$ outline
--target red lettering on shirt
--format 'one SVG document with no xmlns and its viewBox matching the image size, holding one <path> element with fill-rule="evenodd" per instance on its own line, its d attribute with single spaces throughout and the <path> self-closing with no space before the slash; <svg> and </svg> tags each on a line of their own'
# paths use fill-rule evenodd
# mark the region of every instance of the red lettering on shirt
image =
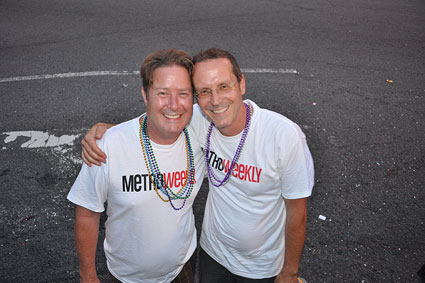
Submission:
<svg viewBox="0 0 425 283">
<path fill-rule="evenodd" d="M 230 165 L 230 161 L 225 159 L 223 159 L 224 172 L 227 173 L 229 171 Z"/>
<path fill-rule="evenodd" d="M 256 182 L 259 183 L 260 181 L 260 177 L 262 169 L 260 167 L 259 169 L 255 167 L 255 170 L 257 174 L 257 178 Z"/>
<path fill-rule="evenodd" d="M 245 165 L 245 176 L 244 180 L 246 181 L 248 177 L 248 181 L 250 182 L 252 181 L 251 176 L 251 174 L 250 173 L 253 168 L 253 166 L 251 166 Z"/>
<path fill-rule="evenodd" d="M 167 173 L 163 173 L 163 176 L 165 184 L 170 188 L 175 188 L 182 187 L 186 186 L 187 182 L 187 172 L 186 170 L 182 170 L 182 171 L 171 172 Z M 196 183 L 196 180 L 193 182 Z"/>
<path fill-rule="evenodd" d="M 163 173 L 163 175 L 164 181 L 167 186 L 171 188 L 173 187 L 174 177 L 174 172 L 170 172 L 167 174 L 168 173 Z M 168 178 L 167 176 L 168 174 Z"/>
<path fill-rule="evenodd" d="M 180 183 L 181 179 L 180 180 L 181 176 L 181 173 L 177 171 L 178 172 L 174 172 L 175 176 L 175 187 L 179 187 L 181 182 Z"/>
<path fill-rule="evenodd" d="M 232 173 L 233 178 L 234 177 L 237 177 L 238 167 L 239 167 L 237 163 L 235 163 L 234 166 Z"/>
<path fill-rule="evenodd" d="M 262 170 L 262 169 L 251 165 L 241 164 L 235 163 L 234 167 L 231 173 L 233 177 L 240 178 L 238 179 L 242 180 L 255 183 L 259 183 L 260 181 L 260 177 Z M 223 167 L 224 173 L 227 173 L 230 169 L 231 162 L 230 160 L 222 159 L 223 161 Z"/>
<path fill-rule="evenodd" d="M 243 175 L 245 172 L 245 167 L 242 163 L 239 167 L 239 169 L 238 178 L 242 180 L 244 179 L 244 175 Z"/>
<path fill-rule="evenodd" d="M 186 186 L 187 182 L 187 171 L 185 170 L 183 171 L 181 171 L 181 181 L 182 179 L 181 185 L 182 187 Z"/>
</svg>

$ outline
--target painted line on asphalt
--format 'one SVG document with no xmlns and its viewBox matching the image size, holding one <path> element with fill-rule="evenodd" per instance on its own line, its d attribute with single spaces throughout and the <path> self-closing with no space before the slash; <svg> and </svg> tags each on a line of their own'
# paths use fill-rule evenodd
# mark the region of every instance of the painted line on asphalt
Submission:
<svg viewBox="0 0 425 283">
<path fill-rule="evenodd" d="M 40 80 L 60 78 L 70 78 L 79 77 L 102 76 L 118 76 L 131 75 L 135 75 L 139 74 L 139 71 L 92 71 L 88 72 L 81 72 L 61 73 L 55 74 L 37 75 L 17 77 L 3 78 L 0 79 L 0 83 L 8 82 L 25 81 L 36 80 Z"/>
<path fill-rule="evenodd" d="M 60 158 L 60 163 L 64 163 L 69 164 L 69 162 L 76 164 L 82 164 L 82 160 L 77 151 L 73 150 L 75 146 L 74 144 L 79 137 L 87 130 L 82 128 L 77 134 L 71 135 L 65 135 L 57 136 L 49 132 L 35 131 L 14 131 L 1 133 L 1 135 L 6 135 L 2 145 L 1 150 L 13 149 L 17 142 L 21 148 L 35 149 L 46 148 L 52 149 L 55 154 L 59 154 Z"/>
<path fill-rule="evenodd" d="M 258 68 L 254 69 L 242 69 L 240 70 L 244 73 L 272 73 L 289 74 L 299 74 L 299 72 L 297 70 L 293 69 L 273 69 L 261 68 Z"/>
<path fill-rule="evenodd" d="M 47 132 L 37 131 L 14 131 L 10 132 L 3 132 L 2 135 L 7 135 L 3 142 L 6 144 L 12 142 L 16 140 L 20 137 L 25 137 L 30 139 L 24 142 L 19 146 L 22 148 L 30 148 L 53 147 L 58 147 L 68 145 L 73 145 L 74 141 L 82 134 L 72 135 L 63 135 L 59 137 L 56 136 Z"/>
<path fill-rule="evenodd" d="M 37 75 L 14 77 L 4 78 L 0 78 L 0 83 L 23 81 L 39 80 L 52 79 L 71 78 L 80 77 L 103 76 L 119 76 L 138 75 L 141 73 L 138 71 L 91 71 L 89 72 L 77 72 L 63 73 L 53 74 Z M 298 71 L 294 69 L 279 69 L 257 68 L 252 69 L 241 69 L 242 72 L 247 73 L 269 73 L 292 74 L 298 74 Z"/>
</svg>

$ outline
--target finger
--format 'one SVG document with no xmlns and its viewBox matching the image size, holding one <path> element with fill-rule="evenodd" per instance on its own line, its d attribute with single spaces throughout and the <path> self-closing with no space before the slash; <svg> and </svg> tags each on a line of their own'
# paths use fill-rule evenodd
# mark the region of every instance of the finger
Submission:
<svg viewBox="0 0 425 283">
<path fill-rule="evenodd" d="M 84 150 L 85 149 L 82 149 L 81 156 L 83 160 L 83 161 L 87 166 L 91 167 L 92 164 L 86 159 L 84 153 L 85 155 Z"/>
<path fill-rule="evenodd" d="M 95 159 L 91 156 L 90 155 L 85 148 L 84 150 L 83 148 L 83 153 L 84 157 L 87 161 L 88 162 L 92 164 L 93 165 L 101 166 L 99 165 L 101 165 L 101 161 Z"/>
<path fill-rule="evenodd" d="M 103 135 L 104 135 L 108 128 L 106 124 L 102 123 L 98 123 L 96 128 L 95 137 L 97 139 L 101 139 Z"/>
<path fill-rule="evenodd" d="M 99 161 L 106 162 L 106 155 L 98 146 L 95 139 L 86 135 L 86 137 L 84 138 L 82 143 L 91 157 Z"/>
<path fill-rule="evenodd" d="M 96 161 L 91 158 L 87 153 L 87 152 L 83 147 L 82 152 L 82 157 L 84 161 L 87 165 L 90 164 L 89 167 L 91 167 L 91 165 L 95 165 L 99 166 L 100 165 L 96 164 Z"/>
<path fill-rule="evenodd" d="M 85 147 L 83 142 L 82 141 L 83 146 L 82 148 L 83 156 L 89 163 L 94 164 L 98 166 L 100 166 L 102 161 L 102 159 L 98 156 L 86 146 Z"/>
<path fill-rule="evenodd" d="M 98 162 L 102 162 L 106 163 L 106 156 L 104 152 L 98 147 L 95 141 L 95 139 L 93 143 L 91 138 L 87 138 L 87 136 L 83 139 L 82 143 L 82 147 L 85 149 L 88 156 L 86 156 L 90 161 L 93 159 L 97 161 Z"/>
<path fill-rule="evenodd" d="M 102 123 L 97 123 L 87 132 L 83 139 L 82 144 L 85 148 L 88 154 L 91 155 L 93 151 L 95 154 L 92 155 L 92 158 L 99 159 L 97 160 L 102 161 L 106 162 L 106 156 L 102 151 L 97 145 L 96 140 L 101 138 L 101 137 L 105 131 L 106 133 L 107 127 Z M 103 130 L 99 130 L 99 128 L 104 128 Z M 100 158 L 97 157 L 100 156 Z"/>
</svg>

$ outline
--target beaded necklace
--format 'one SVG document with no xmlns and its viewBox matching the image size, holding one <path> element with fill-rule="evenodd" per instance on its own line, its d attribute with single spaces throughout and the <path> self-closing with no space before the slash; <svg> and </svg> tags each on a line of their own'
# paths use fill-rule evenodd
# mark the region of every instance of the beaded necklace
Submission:
<svg viewBox="0 0 425 283">
<path fill-rule="evenodd" d="M 206 160 L 209 179 L 213 186 L 217 187 L 221 186 L 228 181 L 232 172 L 234 167 L 238 160 L 246 139 L 248 132 L 250 124 L 251 116 L 251 110 L 247 103 L 244 103 L 246 110 L 247 115 L 245 127 L 243 131 L 242 136 L 228 171 L 223 180 L 220 181 L 214 174 L 213 170 L 210 166 L 210 161 L 209 157 L 210 153 L 210 143 L 212 131 L 215 123 L 211 122 L 208 131 L 206 139 L 206 145 L 205 156 Z"/>
<path fill-rule="evenodd" d="M 139 135 L 144 158 L 149 177 L 154 186 L 156 193 L 161 200 L 165 202 L 169 202 L 174 210 L 179 210 L 183 208 L 187 200 L 190 196 L 193 190 L 195 172 L 193 152 L 190 141 L 190 138 L 186 127 L 183 131 L 185 135 L 186 141 L 185 145 L 186 149 L 187 157 L 186 184 L 176 193 L 168 186 L 164 179 L 164 177 L 160 170 L 153 151 L 147 129 L 147 118 L 145 114 L 142 123 L 140 123 Z M 183 203 L 179 208 L 174 205 L 172 200 L 177 199 L 184 199 Z M 159 192 L 162 192 L 169 199 L 164 199 Z"/>
</svg>

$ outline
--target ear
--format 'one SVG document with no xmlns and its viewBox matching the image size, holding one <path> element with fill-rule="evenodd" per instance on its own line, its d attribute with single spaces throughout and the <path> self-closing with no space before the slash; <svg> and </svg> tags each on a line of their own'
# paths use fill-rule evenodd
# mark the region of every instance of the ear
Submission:
<svg viewBox="0 0 425 283">
<path fill-rule="evenodd" d="M 241 95 L 244 95 L 246 91 L 246 83 L 244 75 L 242 73 L 242 77 L 240 82 L 239 85 L 241 93 Z"/>
<path fill-rule="evenodd" d="M 145 105 L 146 107 L 147 103 L 147 96 L 145 92 L 143 86 L 141 89 L 142 95 Z"/>
</svg>

